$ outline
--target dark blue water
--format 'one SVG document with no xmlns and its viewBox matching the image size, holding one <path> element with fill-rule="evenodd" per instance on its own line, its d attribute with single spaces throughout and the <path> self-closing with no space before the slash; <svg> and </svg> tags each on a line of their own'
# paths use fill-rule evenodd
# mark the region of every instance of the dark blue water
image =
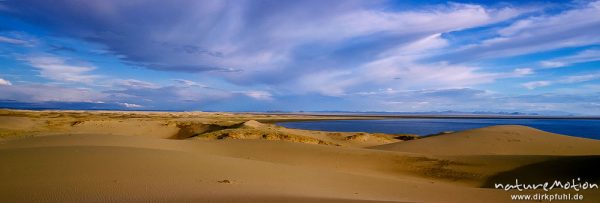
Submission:
<svg viewBox="0 0 600 203">
<path fill-rule="evenodd" d="M 423 119 L 396 119 L 374 120 L 339 120 L 317 121 L 287 122 L 278 123 L 278 125 L 290 128 L 306 129 L 313 130 L 351 132 L 363 132 L 398 133 L 402 133 L 422 135 L 428 135 L 446 131 L 459 131 L 496 125 L 524 125 L 550 132 L 580 137 L 596 139 L 600 139 L 600 120 L 584 119 L 446 119 L 427 118 Z"/>
</svg>

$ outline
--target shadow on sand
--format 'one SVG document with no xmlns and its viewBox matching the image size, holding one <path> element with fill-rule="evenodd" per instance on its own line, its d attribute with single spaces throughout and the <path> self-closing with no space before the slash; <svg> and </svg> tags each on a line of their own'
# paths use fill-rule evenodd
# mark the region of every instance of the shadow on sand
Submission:
<svg viewBox="0 0 600 203">
<path fill-rule="evenodd" d="M 528 184 L 541 184 L 547 182 L 551 184 L 556 180 L 562 181 L 563 182 L 575 180 L 575 183 L 579 182 L 581 183 L 586 182 L 600 184 L 600 173 L 598 173 L 598 169 L 600 166 L 600 156 L 593 155 L 595 156 L 569 156 L 552 158 L 548 160 L 537 163 L 522 166 L 512 170 L 499 173 L 487 179 L 482 186 L 485 188 L 494 188 L 494 183 L 511 184 L 515 184 L 515 179 L 519 179 L 519 183 Z M 577 181 L 579 177 L 581 181 Z"/>
</svg>

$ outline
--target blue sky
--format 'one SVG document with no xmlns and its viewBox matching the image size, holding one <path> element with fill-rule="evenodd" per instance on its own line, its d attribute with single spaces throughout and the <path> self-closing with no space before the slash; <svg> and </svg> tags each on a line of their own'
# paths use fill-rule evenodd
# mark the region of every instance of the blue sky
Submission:
<svg viewBox="0 0 600 203">
<path fill-rule="evenodd" d="M 106 108 L 141 110 L 270 111 L 320 111 L 324 110 L 417 112 L 422 111 L 510 111 L 550 113 L 565 112 L 587 115 L 600 115 L 600 1 L 370 1 L 219 1 L 99 0 L 82 1 L 4 0 L 0 2 L 0 105 L 13 107 Z"/>
</svg>

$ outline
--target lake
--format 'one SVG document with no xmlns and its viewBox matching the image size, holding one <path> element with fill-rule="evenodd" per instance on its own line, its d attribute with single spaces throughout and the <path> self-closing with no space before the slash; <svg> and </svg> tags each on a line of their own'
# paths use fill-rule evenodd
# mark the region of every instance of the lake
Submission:
<svg viewBox="0 0 600 203">
<path fill-rule="evenodd" d="M 528 126 L 542 130 L 555 133 L 595 139 L 600 139 L 600 120 L 590 119 L 482 119 L 478 118 L 476 119 L 430 118 L 421 118 L 417 119 L 395 119 L 373 120 L 336 120 L 314 121 L 283 122 L 276 124 L 289 128 L 327 131 L 385 133 L 402 133 L 422 135 L 429 135 L 447 131 L 459 131 L 496 125 L 521 125 Z"/>
</svg>

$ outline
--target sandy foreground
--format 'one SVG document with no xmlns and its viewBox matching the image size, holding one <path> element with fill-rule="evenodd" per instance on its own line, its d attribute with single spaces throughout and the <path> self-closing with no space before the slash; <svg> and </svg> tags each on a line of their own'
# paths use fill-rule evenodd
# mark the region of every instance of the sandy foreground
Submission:
<svg viewBox="0 0 600 203">
<path fill-rule="evenodd" d="M 408 134 L 349 133 L 313 131 L 282 128 L 271 123 L 279 121 L 330 119 L 368 119 L 358 117 L 242 114 L 189 112 L 41 111 L 0 110 L 0 202 L 513 202 L 511 194 L 560 194 L 583 195 L 583 202 L 600 202 L 600 189 L 576 190 L 550 190 L 505 191 L 493 188 L 495 183 L 515 183 L 516 178 L 525 183 L 538 184 L 557 180 L 568 181 L 579 178 L 584 182 L 600 184 L 600 176 L 595 167 L 600 165 L 600 141 L 550 133 L 523 126 L 496 126 L 422 138 Z"/>
</svg>

